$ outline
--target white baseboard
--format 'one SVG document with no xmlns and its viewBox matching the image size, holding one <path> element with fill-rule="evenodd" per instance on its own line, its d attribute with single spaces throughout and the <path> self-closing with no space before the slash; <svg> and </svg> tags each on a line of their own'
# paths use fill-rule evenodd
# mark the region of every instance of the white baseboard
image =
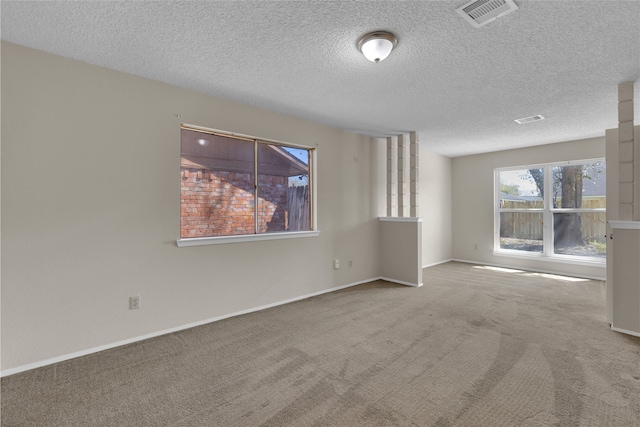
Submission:
<svg viewBox="0 0 640 427">
<path fill-rule="evenodd" d="M 380 277 L 379 279 L 394 283 L 400 284 L 413 287 L 422 287 L 423 285 L 423 283 L 416 284 L 416 283 L 407 282 L 389 278 L 385 277 Z"/>
<path fill-rule="evenodd" d="M 619 328 L 617 328 L 612 325 L 610 329 L 613 331 L 626 334 L 638 337 L 640 337 L 640 332 L 632 331 Z"/>
<path fill-rule="evenodd" d="M 601 281 L 606 281 L 606 278 L 585 275 L 577 274 L 571 274 L 564 272 L 525 267 L 516 266 L 504 264 L 486 263 L 487 262 L 465 260 L 461 259 L 451 259 L 450 261 L 472 264 L 481 265 L 511 269 L 515 269 L 533 272 L 552 274 L 562 276 L 574 277 L 587 279 Z"/>
<path fill-rule="evenodd" d="M 425 265 L 422 266 L 423 269 L 435 266 L 446 263 L 454 260 L 452 259 L 448 259 L 446 260 L 440 261 L 438 262 Z"/>
<path fill-rule="evenodd" d="M 0 377 L 4 377 L 33 369 L 96 353 L 121 346 L 159 336 L 195 327 L 233 317 L 254 312 L 305 299 L 327 293 L 332 292 L 381 279 L 381 276 L 369 279 L 338 286 L 304 295 L 236 312 L 215 317 L 144 335 L 131 338 L 108 344 L 72 353 L 8 369 L 4 370 L 0 372 Z M 409 286 L 416 286 L 414 283 Z"/>
</svg>

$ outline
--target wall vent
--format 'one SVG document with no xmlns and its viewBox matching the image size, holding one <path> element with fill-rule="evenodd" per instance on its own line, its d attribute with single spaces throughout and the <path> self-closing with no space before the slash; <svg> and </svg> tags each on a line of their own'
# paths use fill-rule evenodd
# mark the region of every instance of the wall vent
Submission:
<svg viewBox="0 0 640 427">
<path fill-rule="evenodd" d="M 535 115 L 533 116 L 526 117 L 524 118 L 516 119 L 515 122 L 517 122 L 519 124 L 523 124 L 532 122 L 537 121 L 544 120 L 544 117 L 541 115 Z"/>
<path fill-rule="evenodd" d="M 519 9 L 513 0 L 473 0 L 456 9 L 457 12 L 472 25 L 477 28 L 482 26 L 498 18 Z"/>
</svg>

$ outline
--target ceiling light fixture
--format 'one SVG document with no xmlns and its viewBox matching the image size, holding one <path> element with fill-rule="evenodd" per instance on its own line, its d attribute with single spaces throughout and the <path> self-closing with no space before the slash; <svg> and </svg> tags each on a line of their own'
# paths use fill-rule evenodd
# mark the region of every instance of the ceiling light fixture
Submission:
<svg viewBox="0 0 640 427">
<path fill-rule="evenodd" d="M 357 43 L 358 48 L 369 61 L 378 63 L 388 57 L 392 50 L 397 44 L 397 38 L 391 33 L 383 31 L 377 31 L 364 35 Z"/>
</svg>

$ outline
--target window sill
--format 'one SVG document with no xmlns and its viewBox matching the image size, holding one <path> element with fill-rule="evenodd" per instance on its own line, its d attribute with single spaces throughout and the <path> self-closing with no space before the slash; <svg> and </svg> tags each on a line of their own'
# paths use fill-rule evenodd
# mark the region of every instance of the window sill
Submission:
<svg viewBox="0 0 640 427">
<path fill-rule="evenodd" d="M 415 223 L 422 222 L 422 218 L 420 217 L 379 217 L 379 221 L 384 222 L 410 222 Z"/>
<path fill-rule="evenodd" d="M 314 237 L 318 237 L 321 231 L 297 231 L 295 232 L 267 233 L 261 234 L 242 235 L 232 236 L 226 236 L 206 237 L 196 238 L 178 239 L 176 242 L 178 247 L 184 247 L 221 244 L 271 240 L 277 240 L 297 238 Z"/>
<path fill-rule="evenodd" d="M 549 262 L 576 265 L 599 267 L 606 267 L 606 258 L 584 257 L 565 255 L 558 255 L 548 256 L 541 253 L 522 253 L 522 251 L 494 250 L 493 253 L 494 256 L 507 257 L 523 259 L 532 259 Z"/>
</svg>

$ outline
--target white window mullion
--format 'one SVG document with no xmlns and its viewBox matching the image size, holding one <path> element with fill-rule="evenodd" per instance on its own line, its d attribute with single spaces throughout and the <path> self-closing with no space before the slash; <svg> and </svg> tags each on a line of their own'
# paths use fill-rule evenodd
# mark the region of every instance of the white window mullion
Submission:
<svg viewBox="0 0 640 427">
<path fill-rule="evenodd" d="M 494 250 L 500 249 L 500 218 L 501 214 L 500 197 L 501 194 L 500 189 L 500 172 L 497 168 L 494 172 L 494 212 L 497 214 L 494 214 Z"/>
<path fill-rule="evenodd" d="M 543 185 L 544 191 L 544 213 L 543 218 L 544 222 L 543 231 L 543 253 L 547 256 L 552 256 L 554 252 L 553 233 L 554 234 L 552 205 L 553 201 L 553 173 L 552 168 L 549 164 L 544 167 L 544 181 Z"/>
<path fill-rule="evenodd" d="M 259 187 L 258 185 L 259 181 L 258 159 L 258 141 L 254 139 L 254 155 L 253 159 L 254 163 L 254 193 L 253 197 L 254 201 L 254 234 L 259 234 Z"/>
</svg>

